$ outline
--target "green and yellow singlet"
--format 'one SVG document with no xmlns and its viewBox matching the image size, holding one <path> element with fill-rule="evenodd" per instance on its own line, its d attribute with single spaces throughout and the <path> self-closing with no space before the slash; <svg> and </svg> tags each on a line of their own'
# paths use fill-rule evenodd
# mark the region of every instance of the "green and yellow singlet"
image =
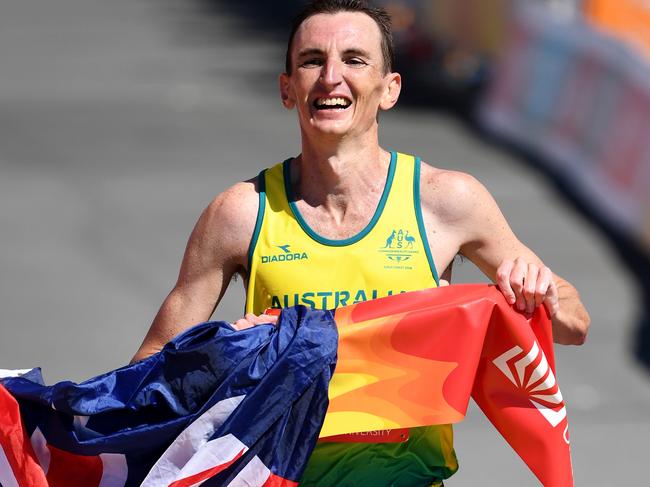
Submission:
<svg viewBox="0 0 650 487">
<path fill-rule="evenodd" d="M 420 159 L 393 152 L 383 193 L 374 215 L 366 227 L 355 236 L 340 241 L 319 236 L 303 219 L 294 201 L 291 188 L 290 159 L 264 171 L 259 176 L 260 201 L 255 230 L 248 254 L 249 277 L 245 312 L 260 314 L 269 307 L 286 307 L 302 304 L 321 309 L 330 309 L 393 294 L 437 286 L 438 276 L 431 254 L 421 214 L 419 193 Z M 410 428 L 408 441 L 392 443 L 319 443 L 313 453 L 300 484 L 304 486 L 396 486 L 413 487 L 434 485 L 453 474 L 458 468 L 453 446 L 452 425 Z"/>
</svg>

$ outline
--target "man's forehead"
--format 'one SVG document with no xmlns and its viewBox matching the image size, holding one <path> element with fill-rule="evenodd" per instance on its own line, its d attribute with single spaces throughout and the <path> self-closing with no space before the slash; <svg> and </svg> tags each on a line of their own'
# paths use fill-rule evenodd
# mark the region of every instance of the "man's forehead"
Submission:
<svg viewBox="0 0 650 487">
<path fill-rule="evenodd" d="M 321 13 L 311 16 L 302 23 L 296 32 L 293 44 L 294 52 L 299 52 L 305 49 L 325 49 L 334 41 L 340 50 L 352 49 L 360 49 L 381 54 L 381 33 L 375 21 L 367 15 L 361 12 L 338 12 L 333 14 L 327 13 Z"/>
</svg>

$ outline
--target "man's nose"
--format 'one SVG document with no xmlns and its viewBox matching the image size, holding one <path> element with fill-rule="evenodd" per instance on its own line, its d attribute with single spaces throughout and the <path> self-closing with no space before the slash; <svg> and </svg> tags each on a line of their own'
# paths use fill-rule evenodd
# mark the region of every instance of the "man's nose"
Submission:
<svg viewBox="0 0 650 487">
<path fill-rule="evenodd" d="M 324 85 L 331 86 L 335 86 L 341 83 L 342 79 L 342 69 L 343 67 L 341 61 L 329 60 L 324 64 L 321 74 L 321 80 Z"/>
</svg>

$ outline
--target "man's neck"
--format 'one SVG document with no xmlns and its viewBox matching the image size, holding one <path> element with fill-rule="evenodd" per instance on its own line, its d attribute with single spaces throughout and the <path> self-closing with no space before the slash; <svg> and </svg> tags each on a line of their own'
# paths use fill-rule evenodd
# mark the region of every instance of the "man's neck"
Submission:
<svg viewBox="0 0 650 487">
<path fill-rule="evenodd" d="M 348 140 L 331 140 L 326 143 L 321 139 L 318 144 L 311 143 L 303 137 L 302 153 L 296 160 L 292 168 L 292 183 L 296 196 L 311 206 L 329 206 L 334 203 L 339 206 L 360 194 L 369 191 L 373 192 L 383 188 L 390 159 L 390 155 L 379 146 L 376 137 L 370 141 Z"/>
</svg>

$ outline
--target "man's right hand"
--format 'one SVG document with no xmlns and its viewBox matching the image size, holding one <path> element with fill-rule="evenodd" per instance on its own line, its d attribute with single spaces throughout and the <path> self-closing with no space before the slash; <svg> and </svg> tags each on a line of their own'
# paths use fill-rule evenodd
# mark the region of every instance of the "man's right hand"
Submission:
<svg viewBox="0 0 650 487">
<path fill-rule="evenodd" d="M 247 313 L 244 317 L 231 324 L 235 329 L 240 330 L 246 329 L 256 325 L 263 324 L 276 324 L 277 322 L 278 316 L 272 315 L 262 314 L 258 316 L 252 313 Z"/>
</svg>

